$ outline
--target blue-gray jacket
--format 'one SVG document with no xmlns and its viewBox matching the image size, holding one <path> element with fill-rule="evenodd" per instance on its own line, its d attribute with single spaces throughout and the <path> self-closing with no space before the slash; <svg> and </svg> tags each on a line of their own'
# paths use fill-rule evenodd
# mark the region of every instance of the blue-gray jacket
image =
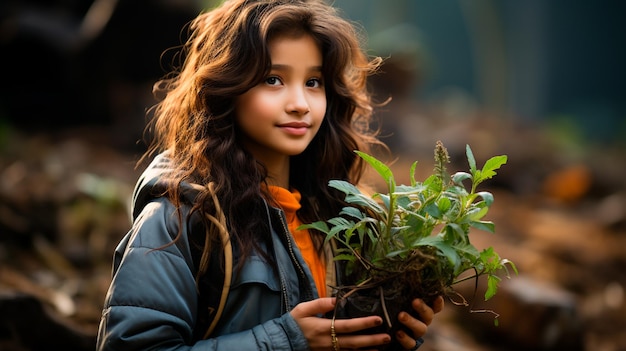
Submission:
<svg viewBox="0 0 626 351">
<path fill-rule="evenodd" d="M 195 281 L 197 263 L 189 244 L 188 236 L 195 224 L 188 222 L 182 230 L 182 236 L 174 245 L 166 246 L 177 235 L 179 228 L 174 206 L 167 198 L 154 195 L 159 183 L 159 178 L 168 167 L 168 158 L 159 154 L 146 170 L 137 183 L 133 197 L 133 226 L 115 250 L 112 281 L 106 297 L 98 334 L 97 347 L 98 351 L 160 350 L 310 350 L 300 328 L 288 312 L 301 302 L 318 298 L 312 277 L 288 230 L 282 211 L 268 206 L 268 220 L 272 229 L 273 242 L 269 252 L 274 255 L 279 268 L 279 275 L 256 253 L 247 258 L 241 271 L 235 270 L 232 277 L 232 283 L 222 315 L 212 335 L 207 340 L 197 340 L 198 306 L 206 296 L 200 296 Z M 215 285 L 222 286 L 223 278 L 217 265 L 211 265 L 206 278 L 210 283 L 214 272 Z"/>
</svg>

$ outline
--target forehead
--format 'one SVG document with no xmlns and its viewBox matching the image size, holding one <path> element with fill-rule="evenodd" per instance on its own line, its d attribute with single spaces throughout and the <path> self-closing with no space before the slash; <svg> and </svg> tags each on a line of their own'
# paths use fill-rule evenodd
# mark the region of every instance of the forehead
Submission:
<svg viewBox="0 0 626 351">
<path fill-rule="evenodd" d="M 321 66 L 322 62 L 322 53 L 320 47 L 313 37 L 307 34 L 297 36 L 287 35 L 277 36 L 269 41 L 268 46 L 271 59 L 273 64 L 279 63 L 279 61 L 287 61 L 303 63 L 309 63 L 314 62 L 317 66 Z"/>
</svg>

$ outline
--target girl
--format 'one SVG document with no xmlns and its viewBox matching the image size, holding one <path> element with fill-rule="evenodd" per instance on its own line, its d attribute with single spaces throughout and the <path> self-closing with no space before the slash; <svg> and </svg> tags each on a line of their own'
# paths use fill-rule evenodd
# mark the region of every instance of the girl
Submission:
<svg viewBox="0 0 626 351">
<path fill-rule="evenodd" d="M 327 186 L 331 178 L 359 182 L 364 167 L 354 152 L 380 142 L 367 130 L 372 108 L 365 79 L 379 65 L 380 59 L 369 62 L 360 47 L 355 29 L 322 0 L 228 0 L 216 9 L 199 15 L 190 25 L 190 36 L 183 48 L 182 69 L 154 86 L 164 97 L 155 107 L 152 128 L 155 139 L 146 156 L 157 154 L 138 182 L 133 196 L 133 226 L 115 251 L 113 278 L 107 295 L 97 343 L 97 350 L 314 350 L 371 349 L 395 339 L 406 349 L 416 350 L 435 313 L 442 309 L 442 298 L 431 308 L 418 299 L 412 303 L 420 320 L 403 311 L 399 317 L 411 333 L 361 335 L 354 333 L 382 324 L 382 319 L 376 316 L 332 321 L 322 316 L 335 308 L 329 287 L 336 281 L 332 255 L 317 232 L 296 230 L 300 224 L 333 217 L 343 208 L 343 196 Z"/>
</svg>

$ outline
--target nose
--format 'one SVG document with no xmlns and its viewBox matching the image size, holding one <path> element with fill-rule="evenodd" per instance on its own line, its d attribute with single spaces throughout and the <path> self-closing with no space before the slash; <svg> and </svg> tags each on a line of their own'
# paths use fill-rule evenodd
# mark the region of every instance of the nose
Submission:
<svg viewBox="0 0 626 351">
<path fill-rule="evenodd" d="M 286 107 L 287 113 L 293 114 L 297 114 L 302 115 L 308 113 L 310 110 L 305 90 L 303 87 L 292 87 L 289 92 L 289 98 Z"/>
</svg>

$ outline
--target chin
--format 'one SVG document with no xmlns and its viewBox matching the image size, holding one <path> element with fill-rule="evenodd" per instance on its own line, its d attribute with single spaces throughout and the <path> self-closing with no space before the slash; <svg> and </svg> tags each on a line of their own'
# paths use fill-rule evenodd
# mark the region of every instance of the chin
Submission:
<svg viewBox="0 0 626 351">
<path fill-rule="evenodd" d="M 296 156 L 301 154 L 305 151 L 308 146 L 308 143 L 307 146 L 301 147 L 292 147 L 288 149 L 283 150 L 285 155 L 290 156 Z"/>
<path fill-rule="evenodd" d="M 304 149 L 300 150 L 291 152 L 286 152 L 286 155 L 289 156 L 297 156 L 303 153 L 304 151 Z"/>
</svg>

